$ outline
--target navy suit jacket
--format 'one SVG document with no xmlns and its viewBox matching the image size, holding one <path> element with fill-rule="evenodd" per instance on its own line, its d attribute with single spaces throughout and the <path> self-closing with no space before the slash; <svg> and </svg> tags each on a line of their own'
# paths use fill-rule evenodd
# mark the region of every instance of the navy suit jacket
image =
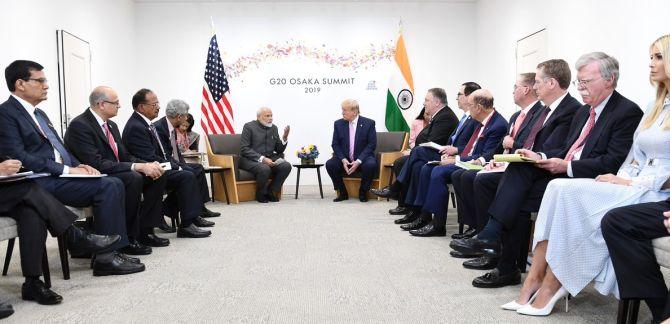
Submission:
<svg viewBox="0 0 670 324">
<path fill-rule="evenodd" d="M 634 133 L 643 115 L 642 111 L 638 105 L 614 91 L 597 120 L 583 147 L 579 160 L 572 161 L 572 170 L 574 178 L 594 178 L 601 174 L 616 173 L 625 160 L 633 142 Z M 564 149 L 554 157 L 564 158 L 573 144 L 579 137 L 583 128 L 589 117 L 590 105 L 584 105 L 575 116 L 565 143 Z"/>
<path fill-rule="evenodd" d="M 376 130 L 374 120 L 363 117 L 359 115 L 354 144 L 354 162 L 356 159 L 363 161 L 368 158 L 375 158 L 376 140 Z M 346 159 L 348 160 L 349 152 L 349 122 L 343 119 L 340 119 L 334 122 L 334 130 L 332 142 L 332 147 L 335 155 L 339 160 Z"/>
<path fill-rule="evenodd" d="M 453 146 L 457 148 L 458 152 L 462 152 L 467 144 L 474 130 L 479 123 L 473 118 L 469 117 L 463 124 L 461 129 L 453 131 L 457 134 L 452 144 L 451 139 L 450 137 L 448 144 Z"/>
<path fill-rule="evenodd" d="M 143 163 L 144 161 L 130 154 L 123 144 L 118 126 L 111 120 L 107 121 L 110 131 L 117 145 L 119 159 L 117 160 L 106 136 L 97 121 L 91 110 L 87 109 L 86 111 L 72 120 L 67 129 L 64 139 L 68 149 L 73 154 L 82 162 L 106 174 L 112 174 L 131 170 L 132 163 Z"/>
<path fill-rule="evenodd" d="M 583 105 L 568 93 L 559 104 L 551 115 L 546 121 L 536 136 L 533 147 L 533 151 L 538 152 L 542 152 L 549 157 L 555 156 L 565 148 L 565 140 L 567 137 L 570 126 L 577 109 Z M 534 116 L 532 125 L 534 125 L 537 120 L 542 114 L 538 112 Z M 528 126 L 532 129 L 534 126 Z"/>
<path fill-rule="evenodd" d="M 169 156 L 163 155 L 160 144 L 149 128 L 149 125 L 138 112 L 133 112 L 126 124 L 123 131 L 122 140 L 123 143 L 130 153 L 140 159 L 150 162 L 158 161 L 159 163 L 170 162 L 173 170 L 179 169 L 179 165 Z M 168 148 L 163 145 L 163 149 L 167 150 Z"/>
<path fill-rule="evenodd" d="M 507 122 L 503 116 L 496 111 L 494 111 L 490 119 L 487 123 L 477 141 L 472 151 L 472 155 L 462 158 L 461 161 L 467 161 L 477 159 L 482 157 L 487 161 L 491 159 L 496 152 L 502 140 L 507 133 Z"/>
<path fill-rule="evenodd" d="M 25 169 L 37 173 L 45 172 L 54 175 L 61 175 L 64 169 L 64 165 L 55 161 L 54 149 L 48 139 L 44 136 L 35 122 L 18 100 L 10 95 L 9 99 L 0 105 L 0 154 L 11 158 L 20 160 Z M 36 109 L 36 113 L 40 113 L 47 122 L 52 131 L 58 138 L 58 140 L 62 142 L 57 132 L 51 123 L 48 117 L 43 111 Z M 79 163 L 72 155 L 73 167 L 76 167 Z"/>
</svg>

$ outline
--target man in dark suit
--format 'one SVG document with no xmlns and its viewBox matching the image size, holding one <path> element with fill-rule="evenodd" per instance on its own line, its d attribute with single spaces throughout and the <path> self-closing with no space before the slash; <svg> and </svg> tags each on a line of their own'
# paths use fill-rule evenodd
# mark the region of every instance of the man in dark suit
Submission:
<svg viewBox="0 0 670 324">
<path fill-rule="evenodd" d="M 239 168 L 252 173 L 256 176 L 256 198 L 258 202 L 265 203 L 269 201 L 276 202 L 280 201 L 278 195 L 284 182 L 288 176 L 291 170 L 291 164 L 284 160 L 284 152 L 286 148 L 290 127 L 286 126 L 284 129 L 283 135 L 280 139 L 277 126 L 273 124 L 273 115 L 270 108 L 264 107 L 257 110 L 257 119 L 244 125 L 241 137 L 241 151 L 239 163 Z M 272 180 L 270 184 L 268 181 L 272 175 Z"/>
<path fill-rule="evenodd" d="M 454 164 L 458 161 L 467 162 L 477 165 L 482 165 L 493 157 L 507 131 L 507 121 L 494 108 L 494 98 L 488 90 L 481 89 L 472 93 L 469 99 L 470 113 L 472 117 L 478 124 L 468 141 L 464 149 L 459 152 L 451 151 L 442 155 L 440 165 L 436 167 L 429 164 L 424 165 L 421 170 L 417 193 L 409 192 L 408 199 L 415 197 L 413 202 L 407 201 L 420 216 L 414 222 L 400 226 L 405 230 L 410 230 L 410 234 L 416 236 L 446 236 L 446 210 L 449 199 L 448 185 L 451 181 L 451 174 L 455 171 L 462 169 Z"/>
<path fill-rule="evenodd" d="M 202 209 L 200 217 L 217 217 L 222 214 L 214 212 L 206 208 L 205 204 L 210 201 L 209 190 L 203 166 L 196 163 L 186 163 L 177 145 L 176 132 L 176 128 L 180 127 L 188 118 L 188 113 L 189 107 L 187 103 L 181 100 L 176 99 L 170 101 L 166 106 L 166 116 L 153 123 L 161 140 L 162 146 L 165 150 L 166 158 L 172 163 L 179 165 L 182 169 L 193 173 L 198 182 L 198 186 L 202 204 Z M 195 225 L 203 227 L 210 227 L 214 225 L 214 222 L 198 219 Z"/>
<path fill-rule="evenodd" d="M 326 162 L 326 169 L 333 182 L 335 188 L 338 192 L 338 196 L 333 200 L 337 202 L 349 199 L 343 180 L 343 176 L 352 174 L 358 170 L 361 170 L 361 181 L 359 191 L 359 199 L 362 203 L 367 201 L 367 193 L 371 186 L 375 170 L 378 168 L 375 156 L 376 142 L 376 135 L 375 122 L 370 119 L 360 116 L 359 104 L 356 100 L 348 99 L 341 103 L 343 119 L 335 120 L 332 144 L 334 156 Z"/>
<path fill-rule="evenodd" d="M 93 266 L 93 275 L 117 275 L 134 273 L 144 271 L 145 267 L 138 259 L 129 257 L 115 251 L 128 245 L 124 212 L 124 189 L 121 181 L 113 177 L 99 177 L 99 171 L 87 165 L 80 164 L 73 155 L 68 152 L 46 114 L 35 106 L 47 99 L 48 86 L 42 66 L 35 62 L 22 60 L 11 63 L 5 70 L 5 76 L 9 90 L 12 94 L 8 100 L 0 105 L 0 152 L 21 162 L 26 170 L 38 173 L 46 172 L 52 175 L 34 180 L 63 204 L 78 207 L 93 206 L 95 233 L 103 235 L 120 235 L 121 239 L 106 250 L 96 254 Z M 64 178 L 60 175 L 89 175 L 91 179 Z"/>
<path fill-rule="evenodd" d="M 162 216 L 162 196 L 166 183 L 166 178 L 162 176 L 163 170 L 158 162 L 148 163 L 130 154 L 122 143 L 118 126 L 110 119 L 117 115 L 120 105 L 117 93 L 110 87 L 101 86 L 94 89 L 89 97 L 90 108 L 72 120 L 68 127 L 64 138 L 67 148 L 82 162 L 112 177 L 118 178 L 123 182 L 125 190 L 126 224 L 130 244 L 121 251 L 124 253 L 134 255 L 146 255 L 152 252 L 151 247 L 165 246 L 169 245 L 169 240 L 154 235 L 154 227 L 158 226 Z"/>
<path fill-rule="evenodd" d="M 464 113 L 457 126 L 450 135 L 448 139 L 447 145 L 453 146 L 462 151 L 470 137 L 477 123 L 470 117 L 468 99 L 471 93 L 481 88 L 476 82 L 464 82 L 460 88 L 457 97 L 457 104 L 459 109 L 463 110 Z M 425 127 L 418 135 L 415 141 L 415 145 L 419 145 L 428 142 L 434 142 L 439 138 L 430 138 L 431 133 L 434 137 L 441 132 L 434 128 L 429 131 L 429 127 Z M 392 215 L 405 215 L 410 211 L 405 205 L 405 192 L 401 191 L 398 196 L 398 206 L 388 211 Z M 405 151 L 403 156 L 395 160 L 393 164 L 393 172 L 396 179 L 409 157 L 410 151 Z M 451 127 L 451 124 L 443 124 L 446 126 Z"/>
<path fill-rule="evenodd" d="M 419 179 L 419 175 L 422 167 L 429 161 L 440 160 L 441 152 L 431 148 L 419 146 L 414 148 L 411 152 L 407 161 L 403 167 L 395 182 L 388 187 L 380 190 L 374 189 L 370 192 L 380 197 L 387 198 L 394 198 L 398 197 L 400 192 L 406 193 L 412 191 L 416 192 Z M 458 123 L 458 119 L 447 104 L 446 94 L 442 88 L 434 88 L 429 90 L 424 101 L 424 106 L 427 112 L 432 116 L 428 128 L 428 132 L 436 131 L 433 142 L 439 145 L 446 145 L 451 135 L 457 127 Z M 418 218 L 421 213 L 414 213 L 410 212 L 402 218 L 395 221 L 396 224 L 402 224 L 412 222 Z"/>
<path fill-rule="evenodd" d="M 527 127 L 532 119 L 535 112 L 542 107 L 541 102 L 537 100 L 537 95 L 533 88 L 535 81 L 535 73 L 523 73 L 518 76 L 514 86 L 514 90 L 513 95 L 515 104 L 522 109 L 513 114 L 510 119 L 508 131 L 500 146 L 496 151 L 499 152 L 513 152 L 517 149 L 522 148 L 525 140 L 532 127 Z M 475 235 L 478 227 L 477 223 L 474 187 L 475 176 L 483 177 L 492 176 L 490 177 L 501 178 L 505 166 L 500 166 L 496 168 L 498 172 L 478 174 L 478 171 L 461 169 L 454 172 L 451 176 L 453 186 L 457 202 L 457 207 L 459 222 L 461 224 L 468 225 L 468 229 L 464 233 L 451 235 L 453 239 L 471 237 Z M 496 171 L 492 166 L 493 162 L 490 162 L 485 168 L 490 171 Z M 485 222 L 480 225 L 479 231 L 485 224 Z M 485 214 L 488 209 L 486 206 Z"/>
<path fill-rule="evenodd" d="M 203 207 L 197 180 L 192 172 L 184 170 L 167 154 L 167 149 L 162 143 L 154 125 L 150 122 L 157 117 L 160 109 L 160 105 L 157 96 L 151 90 L 141 89 L 132 98 L 133 113 L 125 125 L 122 135 L 122 142 L 129 152 L 136 157 L 149 162 L 159 162 L 165 170 L 163 176 L 167 179 L 166 189 L 169 193 L 167 199 L 170 212 L 175 218 L 178 212 L 181 219 L 181 226 L 177 231 L 177 237 L 202 238 L 211 235 L 210 231 L 200 229 L 196 226 L 203 220 L 200 216 Z"/>
<path fill-rule="evenodd" d="M 22 287 L 22 300 L 33 300 L 41 304 L 48 305 L 57 304 L 62 301 L 62 297 L 47 287 L 40 279 L 43 273 L 42 262 L 44 255 L 47 229 L 55 237 L 64 236 L 68 248 L 72 254 L 95 253 L 105 249 L 121 239 L 118 235 L 103 236 L 87 233 L 72 224 L 78 217 L 31 179 L 5 182 L 0 179 L 0 215 L 12 217 L 17 221 L 21 259 L 21 268 L 26 281 Z M 21 162 L 17 160 L 5 160 L 0 165 L 0 176 L 7 176 L 15 174 L 21 168 Z"/>
<path fill-rule="evenodd" d="M 656 258 L 652 244 L 652 240 L 670 235 L 670 199 L 663 201 L 638 204 L 612 209 L 601 220 L 602 231 L 615 271 L 621 299 L 644 299 L 653 316 L 654 323 L 659 323 L 664 320 L 670 318 L 670 295 Z"/>
<path fill-rule="evenodd" d="M 449 246 L 463 253 L 473 253 L 480 252 L 491 257 L 501 257 L 495 270 L 473 280 L 473 286 L 485 288 L 498 287 L 520 283 L 520 274 L 516 261 L 519 255 L 524 238 L 529 230 L 529 213 L 538 211 L 543 194 L 549 181 L 558 177 L 594 178 L 600 174 L 615 173 L 623 162 L 632 144 L 634 132 L 642 116 L 642 112 L 638 106 L 615 91 L 618 78 L 618 62 L 612 57 L 600 52 L 584 54 L 577 62 L 579 88 L 586 105 L 580 108 L 575 115 L 563 144 L 552 148 L 546 139 L 541 145 L 533 145 L 531 149 L 522 149 L 517 152 L 536 161 L 536 164 L 524 163 L 512 163 L 506 170 L 501 180 L 494 200 L 489 210 L 490 219 L 482 231 L 475 238 L 452 241 Z M 543 87 L 548 80 L 542 80 L 545 72 L 552 67 L 537 68 L 536 87 Z M 567 83 L 561 81 L 560 88 L 567 88 Z M 539 132 L 537 142 L 543 134 Z"/>
</svg>

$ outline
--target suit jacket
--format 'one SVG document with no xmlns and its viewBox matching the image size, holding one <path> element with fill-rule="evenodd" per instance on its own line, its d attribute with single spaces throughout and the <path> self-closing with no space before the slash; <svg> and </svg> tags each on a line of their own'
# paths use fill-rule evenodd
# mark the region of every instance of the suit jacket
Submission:
<svg viewBox="0 0 670 324">
<path fill-rule="evenodd" d="M 152 133 L 149 127 L 150 126 L 137 111 L 133 113 L 125 125 L 122 135 L 122 142 L 128 150 L 130 154 L 142 160 L 150 162 L 158 161 L 159 163 L 170 162 L 173 170 L 179 169 L 179 165 L 167 154 L 167 148 L 164 144 L 163 147 L 166 151 L 164 156 L 157 138 Z"/>
<path fill-rule="evenodd" d="M 526 117 L 522 123 L 515 137 L 512 152 L 517 149 L 522 148 L 525 141 L 533 127 L 528 127 L 533 119 L 535 114 L 538 110 L 542 108 L 542 103 L 538 100 L 529 110 L 526 115 Z M 510 118 L 508 130 L 507 134 L 509 134 L 514 125 L 514 124 L 520 113 L 520 111 L 518 111 Z"/>
<path fill-rule="evenodd" d="M 282 157 L 287 145 L 283 144 L 279 134 L 277 126 L 273 124 L 270 128 L 263 125 L 258 120 L 254 120 L 244 124 L 241 139 L 241 157 L 252 162 L 257 162 L 261 156 L 275 160 L 278 158 Z M 246 162 L 239 161 L 246 165 Z"/>
<path fill-rule="evenodd" d="M 118 162 L 111 147 L 107 138 L 91 110 L 87 109 L 86 111 L 72 120 L 67 129 L 64 139 L 68 149 L 73 154 L 82 162 L 100 171 L 101 173 L 112 174 L 131 170 L 132 163 L 143 163 L 144 161 L 130 154 L 123 144 L 118 127 L 112 120 L 107 121 L 109 129 L 116 143 L 119 157 Z"/>
<path fill-rule="evenodd" d="M 377 142 L 376 134 L 375 121 L 358 115 L 358 120 L 354 143 L 354 160 L 359 160 L 364 161 L 368 158 L 375 158 L 376 140 Z M 349 160 L 349 122 L 343 119 L 340 119 L 334 122 L 334 129 L 332 143 L 332 148 L 336 157 L 340 160 L 345 159 Z"/>
<path fill-rule="evenodd" d="M 456 136 L 453 142 L 451 142 L 451 135 L 449 138 L 448 144 L 453 146 L 457 148 L 458 152 L 462 152 L 467 144 L 475 129 L 479 123 L 473 118 L 469 117 L 463 124 L 460 130 L 455 130 Z"/>
<path fill-rule="evenodd" d="M 187 165 L 179 150 L 177 150 L 177 159 L 174 158 L 173 153 L 173 149 L 172 144 L 170 138 L 170 133 L 168 125 L 169 121 L 166 117 L 162 117 L 153 123 L 157 131 L 160 140 L 165 151 L 166 159 L 170 161 L 172 164 L 176 164 L 183 167 Z"/>
<path fill-rule="evenodd" d="M 433 116 L 432 120 L 427 127 L 423 129 L 417 137 L 416 145 L 427 142 L 434 142 L 440 145 L 447 145 L 450 136 L 457 127 L 459 120 L 449 106 L 446 106 Z"/>
<path fill-rule="evenodd" d="M 36 173 L 45 172 L 54 175 L 61 175 L 64 169 L 64 165 L 55 161 L 54 149 L 48 139 L 43 135 L 38 126 L 31 117 L 18 100 L 10 96 L 9 99 L 0 105 L 0 154 L 16 159 L 20 160 L 25 169 Z M 49 125 L 49 127 L 56 136 L 62 142 L 57 132 L 44 112 L 36 108 L 36 113 L 42 115 Z M 73 165 L 75 168 L 79 163 L 72 155 Z"/>
<path fill-rule="evenodd" d="M 487 161 L 491 159 L 496 152 L 502 140 L 507 133 L 507 122 L 503 116 L 494 110 L 493 114 L 485 126 L 483 131 L 479 137 L 476 144 L 472 150 L 472 154 L 469 156 L 461 159 L 461 161 L 467 161 L 477 159 L 482 157 Z"/>
<path fill-rule="evenodd" d="M 579 160 L 572 161 L 572 170 L 574 178 L 594 178 L 599 174 L 616 173 L 625 160 L 633 142 L 634 133 L 644 113 L 638 105 L 614 91 L 597 120 L 585 142 Z M 565 158 L 570 148 L 579 137 L 584 126 L 588 120 L 590 105 L 584 105 L 576 114 L 573 121 L 563 150 L 555 155 L 556 157 Z"/>
<path fill-rule="evenodd" d="M 583 105 L 568 93 L 555 109 L 555 111 L 549 116 L 540 130 L 537 134 L 532 149 L 537 152 L 542 152 L 549 157 L 555 156 L 565 148 L 565 140 L 567 136 L 574 116 L 577 109 Z M 535 114 L 531 125 L 534 125 L 542 114 L 538 112 Z M 529 133 L 533 126 L 530 126 Z"/>
</svg>

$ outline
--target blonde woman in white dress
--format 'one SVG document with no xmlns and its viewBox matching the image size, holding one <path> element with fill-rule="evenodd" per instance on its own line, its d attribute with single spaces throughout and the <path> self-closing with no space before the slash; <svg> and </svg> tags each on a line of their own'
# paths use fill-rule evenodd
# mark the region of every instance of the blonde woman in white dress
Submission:
<svg viewBox="0 0 670 324">
<path fill-rule="evenodd" d="M 670 34 L 658 39 L 650 48 L 650 79 L 657 89 L 656 100 L 650 104 L 636 132 L 634 142 L 628 157 L 616 175 L 610 174 L 601 175 L 595 179 L 557 179 L 550 182 L 543 197 L 535 227 L 533 264 L 521 290 L 518 299 L 501 306 L 505 309 L 515 310 L 520 314 L 540 316 L 549 315 L 556 302 L 570 294 L 575 296 L 588 284 L 593 281 L 595 288 L 602 294 L 619 296 L 615 274 L 600 228 L 601 219 L 607 211 L 616 207 L 645 202 L 664 200 L 670 196 L 670 143 L 670 100 L 668 96 L 670 85 Z"/>
</svg>

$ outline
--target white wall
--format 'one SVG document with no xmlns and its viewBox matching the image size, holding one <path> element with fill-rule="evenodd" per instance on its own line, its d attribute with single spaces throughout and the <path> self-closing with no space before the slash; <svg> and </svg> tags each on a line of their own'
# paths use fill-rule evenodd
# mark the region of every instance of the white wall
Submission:
<svg viewBox="0 0 670 324">
<path fill-rule="evenodd" d="M 370 35 L 368 42 L 378 44 L 395 42 L 398 21 L 402 16 L 407 47 L 415 83 L 416 97 L 419 109 L 428 88 L 441 87 L 447 89 L 450 103 L 456 110 L 455 95 L 461 83 L 470 79 L 474 73 L 474 43 L 470 36 L 475 26 L 474 3 L 301 3 L 136 3 L 136 12 L 138 85 L 155 90 L 164 106 L 172 97 L 188 101 L 197 122 L 200 116 L 201 89 L 206 50 L 211 35 L 210 16 L 214 19 L 222 52 L 234 52 L 240 48 L 255 48 L 263 33 L 271 34 L 279 42 L 284 32 L 287 41 L 290 37 L 322 41 L 329 47 L 352 47 L 351 43 L 360 43 L 363 35 Z M 292 130 L 286 154 L 289 161 L 298 162 L 294 151 L 303 145 L 313 143 L 321 148 L 322 156 L 318 159 L 323 163 L 331 153 L 330 144 L 333 121 L 340 117 L 339 102 L 346 97 L 360 98 L 362 114 L 376 119 L 379 131 L 384 131 L 384 115 L 387 79 L 378 79 L 379 96 L 371 99 L 359 91 L 347 89 L 335 97 L 332 102 L 320 103 L 324 107 L 315 107 L 308 94 L 294 92 L 290 104 L 267 91 L 267 75 L 254 72 L 246 75 L 243 81 L 230 78 L 236 129 L 239 133 L 244 123 L 254 119 L 256 110 L 261 105 L 266 104 L 273 108 L 276 125 L 292 124 Z M 302 178 L 305 184 L 316 184 L 316 177 L 307 175 Z M 239 40 L 240 35 L 250 35 L 253 45 L 246 44 Z M 296 180 L 294 171 L 286 183 L 292 184 Z M 355 24 L 356 28 L 335 24 L 339 21 L 345 24 Z M 324 177 L 324 182 L 330 183 L 329 177 Z M 372 35 L 385 35 L 382 39 Z M 271 65 L 259 68 L 271 69 Z"/>
<path fill-rule="evenodd" d="M 105 84 L 117 88 L 122 95 L 128 93 L 135 88 L 133 84 L 135 73 L 134 46 L 134 6 L 132 0 L 69 0 L 61 1 L 39 0 L 26 0 L 18 1 L 0 0 L 0 9 L 0 63 L 4 75 L 4 68 L 11 62 L 18 59 L 28 59 L 42 64 L 50 87 L 48 100 L 38 106 L 48 113 L 54 125 L 60 122 L 60 110 L 58 96 L 58 61 L 56 52 L 56 30 L 63 29 L 91 43 L 92 59 L 92 85 Z M 0 100 L 4 101 L 9 94 L 3 77 L 0 89 Z"/>
<path fill-rule="evenodd" d="M 594 51 L 602 51 L 617 58 L 620 64 L 620 77 L 618 91 L 623 95 L 634 101 L 644 109 L 652 96 L 652 89 L 648 80 L 649 45 L 658 37 L 670 32 L 666 16 L 670 9 L 670 2 L 662 0 L 636 1 L 616 0 L 569 0 L 559 1 L 537 0 L 510 0 L 506 1 L 486 0 L 478 0 L 476 9 L 477 25 L 476 41 L 477 63 L 477 78 L 483 85 L 493 91 L 498 106 L 502 108 L 505 115 L 509 116 L 513 113 L 512 86 L 515 80 L 515 48 L 517 40 L 545 27 L 548 32 L 548 51 L 550 58 L 564 58 L 573 68 L 573 79 L 577 78 L 574 63 L 580 55 Z M 570 87 L 571 93 L 581 100 L 573 86 Z"/>
</svg>

